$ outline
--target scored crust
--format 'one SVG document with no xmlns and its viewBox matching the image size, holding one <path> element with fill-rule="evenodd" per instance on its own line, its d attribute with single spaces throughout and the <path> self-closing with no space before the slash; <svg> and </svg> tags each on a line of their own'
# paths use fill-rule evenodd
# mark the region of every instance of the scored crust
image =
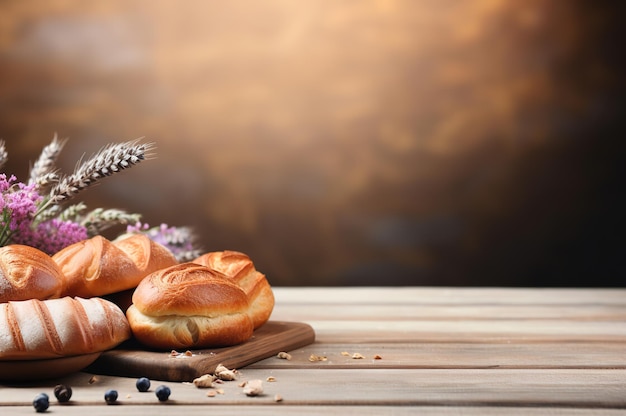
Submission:
<svg viewBox="0 0 626 416">
<path fill-rule="evenodd" d="M 218 272 L 197 264 L 183 263 L 154 272 L 142 280 L 134 292 L 131 305 L 126 312 L 133 334 L 143 344 L 157 348 L 194 348 L 235 345 L 251 338 L 254 326 L 249 314 L 249 301 L 243 290 L 237 285 Z"/>
<path fill-rule="evenodd" d="M 130 337 L 129 325 L 122 311 L 112 303 L 99 298 L 83 299 L 79 298 L 64 297 L 42 301 L 34 299 L 0 304 L 0 360 L 21 360 L 42 359 L 89 354 L 106 350 L 112 348 Z"/>
<path fill-rule="evenodd" d="M 193 262 L 202 265 L 206 266 L 215 271 L 222 273 L 228 278 L 242 288 L 248 297 L 250 304 L 249 314 L 254 324 L 255 329 L 259 327 L 269 320 L 275 303 L 273 292 L 265 275 L 256 270 L 252 261 L 246 254 L 237 251 L 225 250 L 227 251 L 210 252 L 196 258 Z"/>
<path fill-rule="evenodd" d="M 53 255 L 52 259 L 58 264 L 65 279 L 65 288 L 61 296 L 75 296 L 86 297 L 101 296 L 134 288 L 149 273 L 177 263 L 175 257 L 163 246 L 150 240 L 147 236 L 140 234 L 135 234 L 126 238 L 112 242 L 100 235 L 72 244 Z"/>
<path fill-rule="evenodd" d="M 59 267 L 47 254 L 30 246 L 14 244 L 0 248 L 0 302 L 17 301 L 32 299 L 37 299 L 41 300 L 60 297 L 63 286 L 63 276 Z"/>
<path fill-rule="evenodd" d="M 247 312 L 249 305 L 247 297 L 240 287 L 217 272 L 203 266 L 191 263 L 182 263 L 154 272 L 141 281 L 135 290 L 132 300 L 136 307 L 145 314 L 152 316 L 174 315 L 192 316 L 196 315 L 211 316 L 243 312 Z"/>
</svg>

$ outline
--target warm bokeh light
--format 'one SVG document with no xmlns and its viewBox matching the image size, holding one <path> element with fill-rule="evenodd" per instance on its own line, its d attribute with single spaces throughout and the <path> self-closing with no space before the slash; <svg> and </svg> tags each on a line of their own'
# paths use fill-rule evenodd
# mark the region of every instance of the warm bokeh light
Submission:
<svg viewBox="0 0 626 416">
<path fill-rule="evenodd" d="M 437 284 L 556 285 L 615 284 L 626 269 L 618 258 L 622 244 L 612 230 L 623 214 L 624 202 L 618 177 L 623 171 L 616 147 L 624 148 L 614 128 L 619 111 L 620 52 L 612 32 L 616 18 L 602 2 L 532 0 L 519 2 L 493 0 L 251 1 L 117 1 L 100 3 L 60 0 L 39 3 L 4 1 L 0 21 L 0 137 L 6 141 L 12 170 L 21 177 L 55 132 L 70 139 L 63 153 L 64 169 L 70 170 L 82 153 L 91 154 L 107 143 L 144 137 L 157 143 L 157 158 L 85 193 L 88 205 L 124 208 L 143 213 L 146 222 L 194 226 L 207 250 L 233 249 L 246 252 L 275 285 L 352 284 Z"/>
</svg>

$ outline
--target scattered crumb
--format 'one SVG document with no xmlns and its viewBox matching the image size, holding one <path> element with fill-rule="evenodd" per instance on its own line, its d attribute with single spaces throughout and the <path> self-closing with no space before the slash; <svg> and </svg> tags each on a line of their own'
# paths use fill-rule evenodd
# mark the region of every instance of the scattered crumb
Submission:
<svg viewBox="0 0 626 416">
<path fill-rule="evenodd" d="M 206 394 L 206 396 L 211 397 L 215 397 L 217 393 L 213 390 L 209 390 Z"/>
<path fill-rule="evenodd" d="M 246 384 L 243 389 L 244 394 L 248 396 L 257 396 L 262 394 L 263 392 L 262 380 L 256 379 L 252 379 L 254 380 L 249 380 Z"/>
<path fill-rule="evenodd" d="M 189 350 L 188 350 L 183 353 L 181 353 L 175 350 L 171 350 L 171 351 L 169 354 L 170 357 L 175 358 L 188 358 L 194 356 L 194 354 Z"/>
<path fill-rule="evenodd" d="M 327 361 L 327 357 L 325 356 L 320 356 L 313 354 L 311 354 L 309 358 L 309 361 L 313 362 L 318 361 Z"/>
<path fill-rule="evenodd" d="M 127 394 L 126 397 L 128 399 L 130 399 L 132 396 L 129 394 Z"/>
<path fill-rule="evenodd" d="M 352 355 L 352 359 L 362 359 L 366 357 L 359 353 L 355 353 Z"/>
<path fill-rule="evenodd" d="M 215 376 L 210 374 L 205 374 L 193 380 L 193 385 L 199 388 L 209 388 L 214 386 L 212 381 L 215 381 Z"/>
<path fill-rule="evenodd" d="M 281 402 L 283 399 L 281 395 L 277 394 L 274 397 L 274 401 L 277 402 Z"/>
<path fill-rule="evenodd" d="M 220 388 L 221 389 L 217 389 L 214 391 L 218 394 L 222 395 L 224 394 L 224 390 Z"/>
<path fill-rule="evenodd" d="M 279 358 L 282 359 L 291 360 L 292 357 L 289 353 L 282 351 L 277 354 L 278 359 Z"/>
<path fill-rule="evenodd" d="M 247 382 L 245 381 L 244 381 L 240 383 L 239 382 L 238 387 L 243 387 L 245 386 Z"/>
<path fill-rule="evenodd" d="M 220 364 L 216 367 L 215 371 L 215 375 L 217 378 L 226 381 L 236 380 L 238 375 L 236 370 L 234 368 L 233 370 L 226 368 L 224 365 Z"/>
<path fill-rule="evenodd" d="M 350 353 L 345 351 L 340 353 L 342 354 L 340 355 L 345 356 L 350 356 Z"/>
<path fill-rule="evenodd" d="M 98 380 L 97 376 L 93 375 L 95 376 L 93 376 L 88 380 L 88 384 L 93 384 L 97 382 Z"/>
<path fill-rule="evenodd" d="M 218 374 L 217 375 L 220 380 L 229 381 L 236 380 L 237 378 L 237 373 L 231 370 L 225 370 L 227 371 L 223 371 Z"/>
<path fill-rule="evenodd" d="M 277 379 L 273 376 L 268 376 L 270 377 L 267 377 L 266 381 L 271 382 L 275 382 L 276 380 Z"/>
<path fill-rule="evenodd" d="M 372 358 L 375 360 L 381 360 L 382 358 L 383 357 L 377 354 Z"/>
</svg>

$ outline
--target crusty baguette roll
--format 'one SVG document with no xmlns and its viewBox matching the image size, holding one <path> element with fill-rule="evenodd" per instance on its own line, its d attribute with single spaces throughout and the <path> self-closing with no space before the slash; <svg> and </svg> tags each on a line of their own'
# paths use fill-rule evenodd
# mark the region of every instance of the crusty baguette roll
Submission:
<svg viewBox="0 0 626 416">
<path fill-rule="evenodd" d="M 56 358 L 94 353 L 112 348 L 130 337 L 130 328 L 122 311 L 114 304 L 99 298 L 84 299 L 78 298 L 64 297 L 42 301 L 34 299 L 0 304 L 0 360 L 24 360 Z"/>
<path fill-rule="evenodd" d="M 252 335 L 254 327 L 249 315 L 249 304 L 247 296 L 241 288 L 223 275 L 204 266 L 192 263 L 182 263 L 153 273 L 143 279 L 135 290 L 132 298 L 133 304 L 127 309 L 126 314 L 134 337 L 143 344 L 159 349 L 183 349 L 229 346 L 241 343 L 249 339 Z"/>
<path fill-rule="evenodd" d="M 17 301 L 31 299 L 46 299 L 59 297 L 62 291 L 63 277 L 60 269 L 48 254 L 30 246 L 13 244 L 5 246 L 0 248 L 0 302 Z"/>
<path fill-rule="evenodd" d="M 175 257 L 168 249 L 152 240 L 144 234 L 131 234 L 122 239 L 111 241 L 99 235 L 71 245 L 54 254 L 52 258 L 59 266 L 65 279 L 64 291 L 61 296 L 71 296 L 88 297 L 101 296 L 129 289 L 136 287 L 143 278 L 152 272 L 178 263 Z"/>
<path fill-rule="evenodd" d="M 275 302 L 273 293 L 269 283 L 265 275 L 257 271 L 252 261 L 246 254 L 240 252 L 227 250 L 225 251 L 213 252 L 207 253 L 195 259 L 194 263 L 200 264 L 222 273 L 241 287 L 249 298 L 250 306 L 250 315 L 254 323 L 255 329 L 264 324 L 269 318 L 272 312 Z"/>
</svg>

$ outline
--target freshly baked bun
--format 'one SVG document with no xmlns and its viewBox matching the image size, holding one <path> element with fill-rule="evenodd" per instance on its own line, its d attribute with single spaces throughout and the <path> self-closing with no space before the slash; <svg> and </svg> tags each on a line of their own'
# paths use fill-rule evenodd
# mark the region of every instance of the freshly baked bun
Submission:
<svg viewBox="0 0 626 416">
<path fill-rule="evenodd" d="M 231 280 L 241 287 L 248 297 L 250 304 L 250 315 L 256 329 L 264 324 L 269 318 L 272 312 L 275 302 L 273 293 L 269 283 L 265 275 L 257 271 L 251 259 L 245 254 L 240 252 L 228 251 L 211 252 L 204 254 L 192 262 L 203 265 L 224 274 Z"/>
<path fill-rule="evenodd" d="M 120 239 L 111 241 L 99 235 L 71 245 L 54 254 L 52 258 L 59 266 L 65 280 L 65 287 L 62 296 L 72 296 L 89 297 L 100 296 L 135 288 L 143 278 L 152 272 L 178 263 L 175 257 L 168 249 L 152 240 L 144 234 L 132 234 Z"/>
<path fill-rule="evenodd" d="M 222 274 L 204 266 L 192 263 L 183 263 L 154 272 L 142 280 L 135 290 L 132 298 L 133 304 L 127 309 L 126 314 L 134 337 L 143 344 L 159 349 L 182 349 L 230 346 L 244 342 L 252 336 L 254 326 L 249 314 L 249 301 L 243 290 Z"/>
<path fill-rule="evenodd" d="M 13 301 L 0 304 L 0 360 L 26 360 L 55 358 L 87 354 L 103 351 L 112 348 L 130 337 L 130 328 L 122 311 L 114 304 L 99 298 L 88 299 L 64 297 L 58 299 Z"/>
<path fill-rule="evenodd" d="M 5 246 L 0 248 L 0 302 L 17 301 L 31 299 L 46 299 L 59 297 L 62 291 L 63 277 L 60 269 L 48 254 L 30 246 L 13 244 Z"/>
</svg>

